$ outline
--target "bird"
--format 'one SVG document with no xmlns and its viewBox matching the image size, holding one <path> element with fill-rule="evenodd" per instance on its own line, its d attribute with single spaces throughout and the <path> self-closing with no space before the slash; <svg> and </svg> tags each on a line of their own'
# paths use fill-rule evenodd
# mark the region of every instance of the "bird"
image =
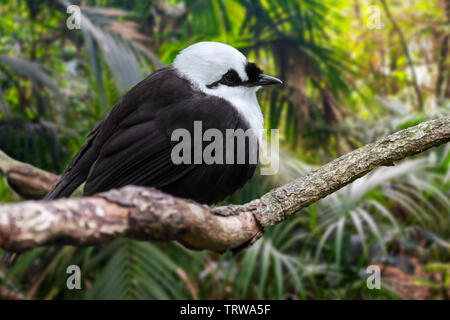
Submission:
<svg viewBox="0 0 450 320">
<path fill-rule="evenodd" d="M 71 161 L 54 187 L 43 199 L 47 200 L 68 197 L 84 182 L 83 196 L 87 196 L 130 185 L 152 187 L 175 196 L 192 200 L 204 204 L 213 204 L 221 201 L 247 183 L 255 173 L 257 163 L 174 163 L 172 153 L 175 143 L 172 138 L 174 130 L 181 129 L 194 134 L 194 122 L 201 122 L 203 130 L 215 129 L 222 133 L 229 129 L 260 130 L 264 128 L 264 119 L 256 94 L 260 87 L 283 83 L 279 79 L 265 74 L 255 63 L 251 62 L 237 49 L 227 44 L 207 41 L 193 44 L 180 51 L 171 65 L 155 71 L 133 87 L 116 102 L 105 116 L 88 135 L 85 143 Z M 200 147 L 204 148 L 207 143 L 203 140 Z M 260 139 L 259 135 L 256 140 L 259 149 Z M 250 158 L 247 152 L 245 159 Z"/>
<path fill-rule="evenodd" d="M 211 204 L 219 202 L 236 191 L 253 177 L 257 164 L 249 161 L 251 149 L 246 140 L 244 163 L 185 163 L 177 164 L 173 162 L 172 151 L 175 145 L 171 134 L 179 128 L 195 134 L 195 122 L 201 122 L 203 130 L 215 129 L 222 133 L 229 129 L 246 131 L 250 129 L 256 131 L 264 129 L 264 118 L 255 93 L 263 86 L 282 84 L 282 80 L 265 74 L 255 63 L 249 62 L 241 52 L 227 44 L 215 42 L 200 42 L 189 46 L 181 51 L 170 66 L 155 71 L 133 87 L 115 103 L 106 115 L 88 135 L 86 141 L 71 161 L 52 190 L 43 199 L 48 200 L 68 197 L 84 182 L 83 195 L 87 196 L 130 185 L 153 187 L 167 193 L 204 204 Z M 13 265 L 18 258 L 18 254 L 8 251 L 3 254 L 3 260 Z M 257 136 L 257 151 L 262 137 Z M 201 149 L 205 148 L 205 141 L 201 142 Z M 193 146 L 191 153 L 196 153 Z M 233 161 L 238 156 L 235 152 Z"/>
</svg>

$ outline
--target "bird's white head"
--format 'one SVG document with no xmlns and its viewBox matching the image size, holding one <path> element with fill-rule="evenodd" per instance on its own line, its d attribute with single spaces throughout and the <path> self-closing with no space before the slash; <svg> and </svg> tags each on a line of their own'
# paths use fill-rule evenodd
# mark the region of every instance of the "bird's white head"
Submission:
<svg viewBox="0 0 450 320">
<path fill-rule="evenodd" d="M 226 44 L 215 42 L 199 42 L 188 47 L 181 51 L 174 60 L 173 65 L 179 75 L 191 82 L 193 86 L 207 94 L 217 96 L 227 100 L 241 112 L 250 124 L 251 128 L 262 128 L 262 115 L 256 97 L 256 91 L 262 86 L 283 83 L 279 79 L 264 74 L 254 63 L 250 63 L 242 53 L 233 47 Z"/>
<path fill-rule="evenodd" d="M 207 89 L 220 88 L 224 86 L 233 87 L 243 87 L 248 88 L 254 91 L 263 85 L 278 84 L 282 82 L 274 77 L 264 75 L 260 69 L 254 63 L 249 63 L 244 55 L 232 46 L 223 43 L 213 42 L 199 42 L 188 47 L 181 51 L 174 60 L 173 65 L 181 75 L 189 80 L 195 85 L 201 89 Z"/>
</svg>

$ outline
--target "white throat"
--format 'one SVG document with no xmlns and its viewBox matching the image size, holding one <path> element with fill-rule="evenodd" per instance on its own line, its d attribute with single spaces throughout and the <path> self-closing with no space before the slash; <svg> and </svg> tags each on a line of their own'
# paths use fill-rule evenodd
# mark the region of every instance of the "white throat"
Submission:
<svg viewBox="0 0 450 320">
<path fill-rule="evenodd" d="M 220 87 L 212 89 L 204 88 L 200 88 L 204 93 L 222 98 L 230 103 L 247 122 L 250 128 L 256 130 L 262 130 L 264 127 L 264 119 L 256 94 L 258 87 L 251 88 L 245 87 L 230 87 L 221 85 Z"/>
</svg>

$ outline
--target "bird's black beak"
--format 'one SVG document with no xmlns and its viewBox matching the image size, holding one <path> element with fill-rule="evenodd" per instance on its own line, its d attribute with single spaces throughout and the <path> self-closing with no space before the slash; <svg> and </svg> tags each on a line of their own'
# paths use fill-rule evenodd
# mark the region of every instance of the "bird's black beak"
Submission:
<svg viewBox="0 0 450 320">
<path fill-rule="evenodd" d="M 255 84 L 257 86 L 262 86 L 278 84 L 282 84 L 283 82 L 279 79 L 278 78 L 263 74 L 260 74 Z"/>
</svg>

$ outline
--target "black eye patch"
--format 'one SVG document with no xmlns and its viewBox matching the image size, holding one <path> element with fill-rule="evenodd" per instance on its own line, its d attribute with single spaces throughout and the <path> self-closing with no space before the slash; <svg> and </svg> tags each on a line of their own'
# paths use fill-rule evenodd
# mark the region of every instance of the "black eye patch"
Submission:
<svg viewBox="0 0 450 320">
<path fill-rule="evenodd" d="M 223 75 L 221 79 L 212 83 L 208 85 L 207 84 L 207 88 L 213 88 L 219 85 L 219 84 L 223 84 L 229 86 L 237 86 L 241 84 L 242 82 L 238 74 L 235 70 L 231 69 L 228 72 Z"/>
<path fill-rule="evenodd" d="M 260 76 L 264 72 L 259 68 L 257 67 L 255 63 L 248 62 L 245 69 L 248 77 L 248 80 L 244 82 L 241 80 L 238 74 L 235 70 L 231 69 L 223 75 L 221 79 L 212 83 L 206 86 L 210 89 L 214 88 L 221 84 L 228 86 L 240 86 L 238 85 L 247 86 L 254 86 L 257 82 Z"/>
<path fill-rule="evenodd" d="M 261 74 L 263 74 L 263 71 L 259 68 L 257 67 L 255 63 L 249 63 L 251 62 L 247 63 L 246 68 L 245 70 L 249 79 L 248 81 L 249 83 L 253 83 L 257 82 L 258 79 Z"/>
</svg>

